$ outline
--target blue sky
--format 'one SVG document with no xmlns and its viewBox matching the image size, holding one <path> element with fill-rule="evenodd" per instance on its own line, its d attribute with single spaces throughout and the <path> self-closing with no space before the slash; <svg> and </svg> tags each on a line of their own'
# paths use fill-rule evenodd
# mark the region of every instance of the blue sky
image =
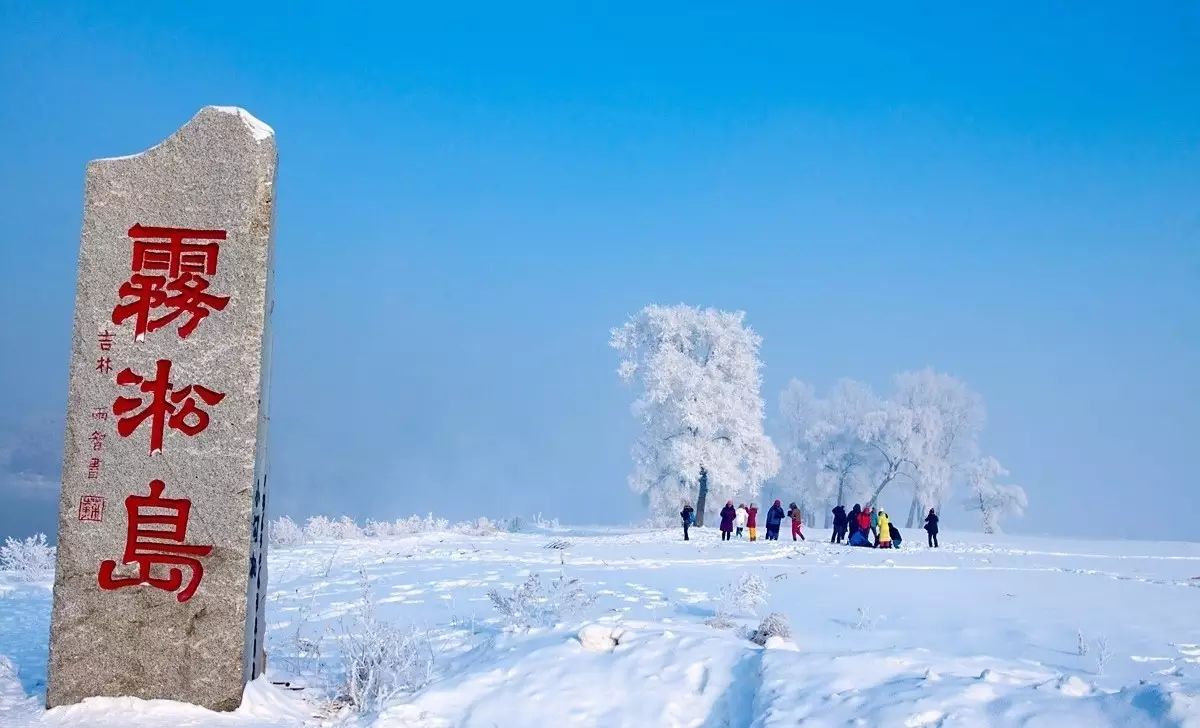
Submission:
<svg viewBox="0 0 1200 728">
<path fill-rule="evenodd" d="M 44 2 L 0 5 L 0 296 L 8 345 L 0 364 L 0 534 L 53 528 L 84 165 L 89 158 L 134 153 L 159 141 L 206 103 L 242 105 L 276 128 L 280 154 L 272 498 L 278 512 L 395 516 L 432 510 L 454 518 L 541 512 L 570 521 L 628 522 L 642 515 L 625 483 L 633 425 L 606 332 L 644 304 L 685 302 L 744 310 L 764 339 L 765 397 L 774 420 L 779 391 L 793 375 L 823 387 L 846 375 L 886 389 L 893 372 L 929 365 L 967 380 L 989 404 L 985 444 L 1029 491 L 1032 512 L 1010 530 L 1138 537 L 1196 538 L 1200 490 L 1192 455 L 1200 433 L 1200 14 L 1194 3 L 1109 4 L 885 4 L 817 9 L 792 4 L 478 5 L 177 4 Z M 944 524 L 976 521 L 950 508 Z"/>
</svg>

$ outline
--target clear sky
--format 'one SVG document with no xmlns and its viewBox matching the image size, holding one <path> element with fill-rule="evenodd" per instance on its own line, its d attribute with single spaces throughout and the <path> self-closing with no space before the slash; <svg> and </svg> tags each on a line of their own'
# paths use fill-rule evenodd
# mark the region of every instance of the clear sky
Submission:
<svg viewBox="0 0 1200 728">
<path fill-rule="evenodd" d="M 886 3 L 803 10 L 800 3 L 708 3 L 383 4 L 369 11 L 353 3 L 0 3 L 0 298 L 6 343 L 0 373 L 0 534 L 53 529 L 84 167 L 89 158 L 135 153 L 161 140 L 205 104 L 243 105 L 276 129 L 280 154 L 272 462 L 275 512 L 391 517 L 432 510 L 452 518 L 543 512 L 573 522 L 630 522 L 643 514 L 625 483 L 634 428 L 607 331 L 648 302 L 741 308 L 764 339 L 765 390 L 774 433 L 779 391 L 793 375 L 824 387 L 846 375 L 886 388 L 893 372 L 929 365 L 961 377 L 985 397 L 990 415 L 984 443 L 1028 490 L 1032 512 L 1009 530 L 1200 539 L 1200 481 L 1194 459 L 1200 440 L 1200 5 L 1179 3 Z M 944 526 L 978 519 L 950 507 Z"/>
</svg>

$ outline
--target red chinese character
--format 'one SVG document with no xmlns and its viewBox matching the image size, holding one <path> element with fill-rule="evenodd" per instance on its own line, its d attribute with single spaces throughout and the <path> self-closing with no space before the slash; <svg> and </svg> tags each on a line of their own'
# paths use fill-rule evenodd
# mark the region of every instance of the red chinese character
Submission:
<svg viewBox="0 0 1200 728">
<path fill-rule="evenodd" d="M 108 415 L 108 411 L 106 409 L 98 408 L 92 412 L 92 419 L 97 420 L 107 420 Z"/>
<path fill-rule="evenodd" d="M 176 601 L 186 602 L 193 596 L 203 577 L 203 566 L 197 557 L 208 556 L 214 548 L 210 545 L 194 545 L 185 543 L 191 504 L 188 499 L 166 499 L 161 497 L 165 486 L 162 480 L 154 480 L 149 483 L 150 496 L 129 495 L 125 501 L 128 519 L 127 535 L 122 564 L 138 564 L 137 577 L 114 578 L 115 560 L 101 561 L 98 579 L 100 589 L 113 590 L 131 586 L 148 585 L 169 592 L 177 592 Z M 168 576 L 156 578 L 151 574 L 155 565 L 166 567 Z M 185 586 L 183 578 L 183 567 L 189 569 L 189 577 Z"/>
<path fill-rule="evenodd" d="M 88 469 L 88 479 L 98 479 L 100 470 L 102 463 L 101 459 L 94 457 L 89 460 Z"/>
<path fill-rule="evenodd" d="M 102 522 L 105 500 L 103 497 L 94 495 L 86 495 L 81 497 L 79 509 L 79 515 L 78 520 L 83 521 L 89 521 Z"/>
<path fill-rule="evenodd" d="M 150 451 L 152 455 L 162 451 L 164 427 L 168 427 L 182 432 L 189 437 L 198 434 L 206 429 L 209 423 L 209 415 L 197 405 L 196 398 L 210 406 L 220 403 L 226 395 L 199 385 L 190 385 L 176 390 L 168 379 L 172 362 L 161 358 L 157 361 L 155 379 L 147 379 L 127 368 L 118 373 L 116 379 L 117 384 L 124 386 L 138 386 L 141 392 L 151 395 L 150 402 L 138 412 L 123 418 L 143 404 L 143 397 L 117 397 L 111 411 L 118 417 L 117 430 L 120 437 L 128 437 L 147 419 L 151 419 Z"/>
<path fill-rule="evenodd" d="M 99 357 L 97 361 L 95 369 L 103 373 L 110 373 L 112 369 L 112 365 L 111 358 L 107 357 Z"/>
<path fill-rule="evenodd" d="M 114 335 L 106 330 L 98 334 L 98 343 L 100 350 L 105 351 L 112 350 Z"/>
<path fill-rule="evenodd" d="M 146 333 L 158 330 L 186 313 L 189 318 L 177 329 L 181 338 L 187 338 L 212 310 L 224 310 L 230 298 L 206 293 L 210 283 L 205 277 L 216 273 L 219 249 L 219 243 L 185 243 L 184 240 L 226 240 L 226 232 L 222 230 L 200 230 L 148 227 L 135 224 L 128 232 L 134 240 L 132 275 L 119 289 L 122 302 L 115 307 L 112 314 L 112 322 L 119 325 L 131 317 L 135 318 L 135 340 L 143 340 Z M 151 319 L 151 311 L 164 306 L 170 311 L 161 316 Z M 167 275 L 147 275 L 145 271 L 164 271 Z"/>
<path fill-rule="evenodd" d="M 105 439 L 105 435 L 98 431 L 94 431 L 89 435 L 89 439 L 91 442 L 93 451 L 98 451 L 103 449 L 103 440 Z"/>
</svg>

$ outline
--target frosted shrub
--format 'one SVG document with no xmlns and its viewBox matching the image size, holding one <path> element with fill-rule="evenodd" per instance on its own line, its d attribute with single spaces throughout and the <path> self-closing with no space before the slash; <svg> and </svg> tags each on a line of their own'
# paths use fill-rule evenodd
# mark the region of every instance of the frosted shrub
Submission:
<svg viewBox="0 0 1200 728">
<path fill-rule="evenodd" d="M 792 634 L 788 618 L 783 613 L 773 612 L 766 616 L 761 622 L 758 628 L 751 633 L 750 640 L 763 647 L 770 637 L 778 637 L 782 639 L 791 639 Z"/>
<path fill-rule="evenodd" d="M 544 587 L 538 574 L 530 574 L 524 582 L 508 593 L 503 593 L 497 589 L 490 590 L 487 595 L 505 623 L 506 628 L 515 631 L 524 631 L 534 627 L 549 626 L 584 609 L 595 599 L 583 589 L 578 579 L 569 579 L 562 575 Z"/>
<path fill-rule="evenodd" d="M 1085 656 L 1089 653 L 1089 648 L 1087 640 L 1081 629 L 1077 629 L 1077 654 L 1080 656 Z"/>
<path fill-rule="evenodd" d="M 306 538 L 312 540 L 322 540 L 332 538 L 333 528 L 332 522 L 327 518 L 323 516 L 313 516 L 308 519 L 304 528 L 304 533 Z"/>
<path fill-rule="evenodd" d="M 395 536 L 400 529 L 398 523 L 369 519 L 363 529 L 363 531 L 366 536 L 375 538 Z"/>
<path fill-rule="evenodd" d="M 555 518 L 549 519 L 544 519 L 542 513 L 540 512 L 533 516 L 533 523 L 537 528 L 545 530 L 562 530 L 559 519 Z"/>
<path fill-rule="evenodd" d="M 466 535 L 484 536 L 496 534 L 500 529 L 498 525 L 486 517 L 480 517 L 474 521 L 465 521 L 455 525 L 453 531 Z"/>
<path fill-rule="evenodd" d="M 362 530 L 353 519 L 347 516 L 343 516 L 334 525 L 335 538 L 342 540 L 363 538 L 364 534 Z"/>
<path fill-rule="evenodd" d="M 53 572 L 55 559 L 55 549 L 48 545 L 45 534 L 40 533 L 20 541 L 9 537 L 0 549 L 0 570 L 15 572 L 17 578 L 26 581 L 35 581 L 47 577 Z"/>
<path fill-rule="evenodd" d="M 864 606 L 857 609 L 857 619 L 852 628 L 861 631 L 870 631 L 874 630 L 878 619 L 872 613 L 870 607 Z"/>
<path fill-rule="evenodd" d="M 306 538 L 310 540 L 341 540 L 362 538 L 364 535 L 363 531 L 354 520 L 346 516 L 334 521 L 322 516 L 316 516 L 308 519 L 305 526 L 304 531 Z"/>
<path fill-rule="evenodd" d="M 743 574 L 739 579 L 723 587 L 720 593 L 720 604 L 718 608 L 718 614 L 730 615 L 738 613 L 757 615 L 759 609 L 766 605 L 768 594 L 767 586 L 760 577 L 752 574 Z"/>
<path fill-rule="evenodd" d="M 290 517 L 282 516 L 270 522 L 268 531 L 270 543 L 279 546 L 300 544 L 305 540 L 304 530 L 294 521 Z"/>
<path fill-rule="evenodd" d="M 398 694 L 417 691 L 432 681 L 435 659 L 434 649 L 428 634 L 414 628 L 403 628 L 378 620 L 375 614 L 373 594 L 365 573 L 360 571 L 363 598 L 359 615 L 340 641 L 341 655 L 344 667 L 344 691 L 347 702 L 360 712 L 375 711 L 382 708 Z"/>
<path fill-rule="evenodd" d="M 1097 666 L 1097 675 L 1104 675 L 1113 655 L 1106 637 L 1102 635 L 1096 639 L 1096 653 L 1095 657 Z"/>
</svg>

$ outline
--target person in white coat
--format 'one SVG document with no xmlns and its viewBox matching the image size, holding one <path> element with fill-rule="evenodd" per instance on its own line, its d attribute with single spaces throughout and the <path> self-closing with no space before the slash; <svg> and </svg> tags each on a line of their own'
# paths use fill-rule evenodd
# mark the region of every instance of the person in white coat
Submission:
<svg viewBox="0 0 1200 728">
<path fill-rule="evenodd" d="M 748 521 L 748 511 L 745 504 L 740 504 L 737 508 L 735 514 L 735 520 L 736 536 L 741 538 Z"/>
</svg>

